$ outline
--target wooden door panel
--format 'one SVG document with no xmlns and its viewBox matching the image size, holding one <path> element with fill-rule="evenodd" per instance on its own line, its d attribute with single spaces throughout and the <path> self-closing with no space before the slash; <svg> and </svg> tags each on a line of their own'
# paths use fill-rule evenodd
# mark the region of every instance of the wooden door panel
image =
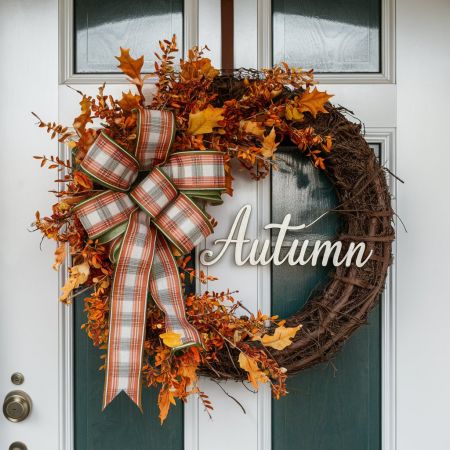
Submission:
<svg viewBox="0 0 450 450">
<path fill-rule="evenodd" d="M 288 379 L 288 396 L 272 403 L 272 450 L 300 450 L 377 450 L 381 448 L 381 320 L 379 306 L 369 315 L 369 325 L 363 327 L 356 332 L 332 361 L 304 371 Z M 272 172 L 272 222 L 280 222 L 286 213 L 293 213 L 293 224 L 309 223 L 328 209 L 335 207 L 338 202 L 331 184 L 324 173 L 318 170 L 294 148 L 278 153 L 279 170 Z M 327 281 L 333 267 L 292 266 L 284 265 L 272 267 L 272 313 L 283 317 L 293 314 L 306 303 L 315 290 L 320 289 Z M 336 214 L 331 214 L 303 232 L 297 232 L 296 238 L 300 240 L 333 240 L 338 233 L 340 222 Z"/>
<path fill-rule="evenodd" d="M 99 367 L 104 363 L 100 356 L 104 351 L 94 348 L 85 331 L 80 329 L 81 325 L 87 320 L 84 311 L 83 298 L 77 298 L 74 303 L 74 402 L 75 450 L 123 450 L 127 449 L 142 450 L 183 450 L 183 406 L 179 404 L 171 409 L 170 414 L 162 427 L 159 422 L 156 389 L 143 389 L 142 402 L 144 414 L 140 412 L 136 405 L 122 392 L 103 413 L 101 410 L 104 380 L 104 372 L 99 372 Z"/>
</svg>

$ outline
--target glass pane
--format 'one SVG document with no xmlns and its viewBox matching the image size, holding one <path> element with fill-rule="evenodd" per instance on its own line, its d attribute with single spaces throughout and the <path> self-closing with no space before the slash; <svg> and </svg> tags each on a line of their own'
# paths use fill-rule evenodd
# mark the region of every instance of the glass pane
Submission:
<svg viewBox="0 0 450 450">
<path fill-rule="evenodd" d="M 381 71 L 380 54 L 381 0 L 272 0 L 273 20 L 273 55 L 274 63 L 285 61 L 292 66 L 307 69 L 313 68 L 317 73 L 368 72 L 376 73 Z"/>
<path fill-rule="evenodd" d="M 126 2 L 115 0 L 105 0 L 98 2 L 87 0 L 74 0 L 75 13 L 74 35 L 75 49 L 75 73 L 113 73 L 120 72 L 117 68 L 118 62 L 114 57 L 120 53 L 119 47 L 131 48 L 131 54 L 135 57 L 144 54 L 146 58 L 144 72 L 153 71 L 154 52 L 159 50 L 158 41 L 165 38 L 170 39 L 173 34 L 177 35 L 179 49 L 183 46 L 183 0 L 130 0 Z"/>
</svg>

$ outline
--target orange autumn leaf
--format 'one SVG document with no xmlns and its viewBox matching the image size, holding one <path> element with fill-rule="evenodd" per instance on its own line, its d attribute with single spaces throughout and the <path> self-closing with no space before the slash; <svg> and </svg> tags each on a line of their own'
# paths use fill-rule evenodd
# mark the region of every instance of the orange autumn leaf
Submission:
<svg viewBox="0 0 450 450">
<path fill-rule="evenodd" d="M 75 184 L 87 190 L 91 190 L 93 187 L 93 183 L 89 177 L 84 173 L 80 171 L 74 171 L 73 174 L 73 179 Z"/>
<path fill-rule="evenodd" d="M 179 368 L 178 373 L 179 375 L 188 379 L 189 379 L 189 383 L 194 383 L 197 379 L 197 374 L 198 364 L 191 364 L 187 365 L 183 365 Z"/>
<path fill-rule="evenodd" d="M 80 115 L 74 119 L 73 126 L 80 135 L 85 132 L 86 126 L 89 123 L 93 123 L 93 120 L 91 118 L 91 98 L 83 95 L 81 102 L 80 100 L 81 111 Z"/>
<path fill-rule="evenodd" d="M 224 119 L 223 113 L 224 109 L 220 108 L 212 107 L 210 104 L 206 109 L 199 111 L 195 113 L 190 113 L 189 118 L 189 123 L 188 134 L 194 135 L 212 133 L 214 128 L 220 127 L 219 122 Z"/>
<path fill-rule="evenodd" d="M 252 340 L 259 340 L 264 346 L 273 348 L 277 350 L 282 350 L 292 344 L 292 340 L 291 339 L 295 337 L 296 333 L 300 330 L 301 326 L 300 324 L 299 326 L 290 328 L 288 327 L 280 326 L 276 328 L 273 335 L 265 334 L 262 338 L 255 336 Z"/>
<path fill-rule="evenodd" d="M 279 144 L 275 142 L 276 135 L 275 130 L 273 127 L 272 129 L 268 135 L 264 137 L 264 140 L 263 140 L 261 152 L 263 156 L 267 158 L 271 158 L 273 157 L 273 153 L 276 151 Z"/>
<path fill-rule="evenodd" d="M 141 96 L 139 95 L 133 94 L 130 90 L 126 93 L 127 92 L 122 92 L 122 97 L 118 102 L 119 106 L 125 111 L 131 111 L 134 109 L 138 108 L 140 105 Z"/>
<path fill-rule="evenodd" d="M 177 333 L 173 332 L 166 332 L 159 335 L 165 345 L 171 348 L 175 348 L 180 346 L 183 344 L 181 339 L 181 335 Z"/>
<path fill-rule="evenodd" d="M 325 105 L 328 101 L 334 95 L 330 95 L 325 92 L 320 91 L 316 88 L 311 92 L 309 88 L 298 98 L 297 105 L 297 109 L 299 113 L 308 112 L 315 118 L 319 112 L 326 113 L 328 112 L 325 108 Z"/>
<path fill-rule="evenodd" d="M 253 358 L 246 355 L 245 353 L 241 352 L 238 359 L 240 367 L 247 372 L 248 379 L 252 384 L 257 391 L 260 383 L 266 383 L 269 379 L 266 374 L 259 369 L 257 361 Z"/>
<path fill-rule="evenodd" d="M 167 417 L 169 410 L 171 404 L 174 405 L 176 404 L 174 396 L 174 394 L 167 388 L 163 389 L 161 389 L 158 396 L 159 416 L 161 424 L 161 426 Z"/>
<path fill-rule="evenodd" d="M 199 60 L 195 60 L 195 56 L 194 52 L 190 49 L 189 53 L 190 63 L 182 62 L 181 67 L 180 75 L 181 79 L 187 82 L 194 80 L 198 80 L 200 77 L 204 77 L 208 79 L 213 79 L 219 74 L 218 70 L 214 68 L 209 58 L 202 58 Z"/>
<path fill-rule="evenodd" d="M 140 56 L 139 58 L 135 59 L 130 55 L 130 49 L 120 47 L 121 55 L 115 58 L 120 62 L 119 67 L 122 71 L 122 72 L 130 78 L 134 82 L 141 81 L 141 72 L 144 62 L 144 56 Z"/>
<path fill-rule="evenodd" d="M 148 74 L 143 77 L 141 73 L 144 62 L 144 56 L 140 56 L 137 60 L 130 55 L 130 49 L 125 49 L 121 47 L 120 49 L 121 53 L 119 57 L 115 57 L 120 63 L 118 67 L 122 70 L 123 73 L 128 76 L 130 80 L 137 88 L 139 93 L 141 104 L 143 103 L 144 97 L 142 89 L 144 85 L 144 80 L 150 76 Z"/>
</svg>

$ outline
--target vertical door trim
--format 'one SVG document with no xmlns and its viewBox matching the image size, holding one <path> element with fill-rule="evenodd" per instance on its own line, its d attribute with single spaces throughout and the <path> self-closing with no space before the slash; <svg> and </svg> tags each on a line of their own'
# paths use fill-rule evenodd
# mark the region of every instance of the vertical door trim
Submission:
<svg viewBox="0 0 450 450">
<path fill-rule="evenodd" d="M 315 77 L 317 81 L 328 84 L 384 84 L 395 83 L 396 79 L 395 74 L 395 51 L 396 47 L 395 42 L 395 0 L 381 0 L 381 43 L 380 47 L 381 73 L 362 73 L 316 74 Z M 267 68 L 272 66 L 272 0 L 258 0 L 258 68 Z"/>
<path fill-rule="evenodd" d="M 392 250 L 393 258 L 393 263 L 390 268 L 386 280 L 385 289 L 381 297 L 382 329 L 382 345 L 382 409 L 381 426 L 382 450 L 396 450 L 396 422 L 397 402 L 396 370 L 397 362 L 396 353 L 397 307 L 396 284 L 396 271 L 397 249 L 396 241 L 394 241 Z M 392 128 L 375 128 L 367 127 L 365 137 L 368 143 L 377 143 L 381 145 L 381 159 L 380 163 L 392 173 L 396 173 L 396 130 Z M 392 206 L 395 214 L 397 209 L 396 200 L 396 179 L 389 173 L 387 180 L 391 195 Z M 398 223 L 397 216 L 394 215 L 393 226 L 396 231 Z"/>
<path fill-rule="evenodd" d="M 257 450 L 271 450 L 272 430 L 272 392 L 268 383 L 260 386 L 257 394 L 258 398 L 257 403 L 257 418 L 258 422 L 257 431 Z M 269 174 L 265 179 L 258 181 L 257 190 L 257 227 L 259 234 L 258 238 L 260 242 L 271 239 L 270 231 L 264 229 L 264 226 L 271 223 L 271 178 Z M 258 308 L 265 314 L 270 314 L 271 310 L 271 263 L 265 266 L 257 265 L 257 276 Z"/>
<path fill-rule="evenodd" d="M 74 335 L 73 316 L 73 304 L 68 305 L 60 302 L 58 319 L 59 325 L 59 361 L 58 365 L 59 369 L 59 446 L 60 450 L 74 450 L 74 381 L 73 376 L 74 370 L 73 333 Z M 58 277 L 58 302 L 62 292 L 62 286 L 64 286 L 68 278 L 68 269 L 71 265 L 71 257 L 68 251 L 63 263 L 60 267 Z M 64 161 L 70 159 L 70 152 L 67 146 L 61 143 L 58 150 L 59 158 Z M 66 168 L 61 175 L 63 178 L 66 173 Z"/>
<path fill-rule="evenodd" d="M 96 84 L 100 85 L 104 82 L 108 84 L 130 84 L 125 76 L 121 74 L 79 74 L 75 73 L 74 60 L 74 0 L 59 0 L 59 84 Z M 198 44 L 198 34 L 199 0 L 184 0 L 183 23 L 183 54 L 186 55 L 188 49 Z M 156 79 L 149 78 L 148 82 L 155 82 Z"/>
</svg>

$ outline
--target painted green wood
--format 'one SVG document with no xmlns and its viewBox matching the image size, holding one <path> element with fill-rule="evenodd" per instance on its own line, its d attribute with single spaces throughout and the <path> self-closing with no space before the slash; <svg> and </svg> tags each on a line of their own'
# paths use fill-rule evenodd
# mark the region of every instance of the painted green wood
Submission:
<svg viewBox="0 0 450 450">
<path fill-rule="evenodd" d="M 273 450 L 381 450 L 381 332 L 380 311 L 378 306 L 369 316 L 369 324 L 358 330 L 345 345 L 332 362 L 306 370 L 288 380 L 289 396 L 273 402 L 272 432 Z M 272 173 L 272 222 L 279 223 L 287 212 L 297 211 L 296 223 L 308 222 L 337 203 L 331 184 L 324 174 L 316 169 L 295 150 L 277 153 L 281 169 Z M 314 290 L 323 286 L 332 267 L 287 266 L 272 267 L 272 312 L 284 316 L 292 314 L 304 304 Z M 339 228 L 339 219 L 335 216 L 331 216 L 309 230 L 306 237 L 310 239 L 334 239 Z"/>
<path fill-rule="evenodd" d="M 85 314 L 83 310 L 83 299 L 78 297 L 74 303 L 74 384 L 75 450 L 183 450 L 183 406 L 178 403 L 176 407 L 172 408 L 164 426 L 160 425 L 156 403 L 157 393 L 155 389 L 143 389 L 143 403 L 144 415 L 122 392 L 104 412 L 101 412 L 104 377 L 104 373 L 97 370 L 103 362 L 100 358 L 101 352 L 93 347 L 85 332 L 79 328 L 85 321 Z"/>
</svg>

